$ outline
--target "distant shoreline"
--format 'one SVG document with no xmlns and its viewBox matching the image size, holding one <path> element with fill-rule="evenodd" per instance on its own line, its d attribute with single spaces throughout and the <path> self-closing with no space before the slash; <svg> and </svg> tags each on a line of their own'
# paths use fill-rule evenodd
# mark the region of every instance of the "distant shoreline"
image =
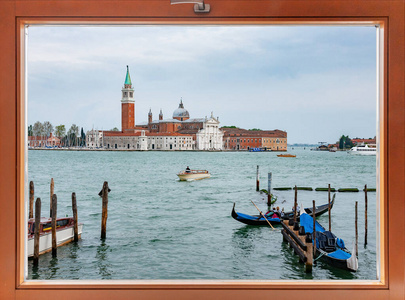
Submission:
<svg viewBox="0 0 405 300">
<path fill-rule="evenodd" d="M 260 151 L 238 150 L 160 150 L 156 149 L 152 150 L 127 149 L 101 149 L 71 148 L 68 149 L 64 148 L 30 148 L 27 150 L 33 150 L 37 151 L 41 150 L 50 151 L 98 151 L 105 152 L 103 151 L 114 152 L 148 152 L 152 151 L 161 152 L 260 152 L 288 152 L 284 150 Z"/>
</svg>

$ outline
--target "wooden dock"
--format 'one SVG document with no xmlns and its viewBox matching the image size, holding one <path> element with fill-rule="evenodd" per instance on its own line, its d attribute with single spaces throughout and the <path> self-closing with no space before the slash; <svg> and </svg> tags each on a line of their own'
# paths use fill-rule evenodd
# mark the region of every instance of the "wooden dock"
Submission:
<svg viewBox="0 0 405 300">
<path fill-rule="evenodd" d="M 312 272 L 313 260 L 313 247 L 312 238 L 310 234 L 306 234 L 304 228 L 299 226 L 298 222 L 294 222 L 291 218 L 290 220 L 284 220 L 281 224 L 283 228 L 281 232 L 283 236 L 283 241 L 289 243 L 290 247 L 294 249 L 295 254 L 299 256 L 301 262 L 305 263 L 305 270 L 307 273 Z"/>
</svg>

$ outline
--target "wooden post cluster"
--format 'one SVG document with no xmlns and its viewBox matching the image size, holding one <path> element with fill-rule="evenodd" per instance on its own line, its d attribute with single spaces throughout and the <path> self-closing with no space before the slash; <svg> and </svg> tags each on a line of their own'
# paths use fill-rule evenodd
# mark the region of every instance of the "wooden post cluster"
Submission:
<svg viewBox="0 0 405 300">
<path fill-rule="evenodd" d="M 108 186 L 108 182 L 105 181 L 101 192 L 102 200 L 102 214 L 101 233 L 101 239 L 105 239 L 106 237 L 106 229 L 108 213 L 108 190 L 109 190 Z"/>
<path fill-rule="evenodd" d="M 34 185 L 33 181 L 30 181 L 29 190 L 29 219 L 33 218 L 33 214 L 34 198 Z"/>
<path fill-rule="evenodd" d="M 259 165 L 257 165 L 257 169 L 256 180 L 256 191 L 259 191 L 260 190 L 259 185 Z"/>
<path fill-rule="evenodd" d="M 52 230 L 52 256 L 55 257 L 57 256 L 57 240 L 56 236 L 57 218 L 57 198 L 56 194 L 53 194 L 52 197 L 52 217 L 51 215 L 52 221 L 51 220 Z"/>
<path fill-rule="evenodd" d="M 35 218 L 34 237 L 34 251 L 33 262 L 34 266 L 38 266 L 39 256 L 39 248 L 40 228 L 41 208 L 41 202 L 40 198 L 37 198 L 35 204 Z"/>
<path fill-rule="evenodd" d="M 54 193 L 54 180 L 55 179 L 51 178 L 50 189 L 50 217 L 52 217 L 52 211 L 53 205 L 52 201 Z"/>
<path fill-rule="evenodd" d="M 281 223 L 283 228 L 281 232 L 283 236 L 283 241 L 288 242 L 290 246 L 299 257 L 301 262 L 305 263 L 305 272 L 312 272 L 313 259 L 312 244 L 312 239 L 308 239 L 304 229 L 304 227 L 298 225 L 298 223 L 291 220 L 285 220 Z"/>
<path fill-rule="evenodd" d="M 78 242 L 79 238 L 78 237 L 78 221 L 77 208 L 76 195 L 73 191 L 72 196 L 72 208 L 73 212 L 74 226 L 74 242 Z"/>
<path fill-rule="evenodd" d="M 272 178 L 272 174 L 270 171 L 268 174 L 268 195 L 267 204 L 270 208 L 271 204 L 271 186 Z"/>
<path fill-rule="evenodd" d="M 368 203 L 367 190 L 367 186 L 366 184 L 364 189 L 365 193 L 365 234 L 364 247 L 366 247 L 367 243 L 368 224 L 367 216 L 368 214 L 367 209 L 368 211 Z"/>
</svg>

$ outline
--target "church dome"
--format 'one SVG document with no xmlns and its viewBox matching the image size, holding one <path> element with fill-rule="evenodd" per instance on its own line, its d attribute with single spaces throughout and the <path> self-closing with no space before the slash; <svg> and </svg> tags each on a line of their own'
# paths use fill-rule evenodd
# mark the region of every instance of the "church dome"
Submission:
<svg viewBox="0 0 405 300">
<path fill-rule="evenodd" d="M 173 113 L 173 119 L 177 119 L 182 121 L 185 120 L 189 119 L 189 113 L 184 107 L 181 99 L 179 106 Z"/>
</svg>

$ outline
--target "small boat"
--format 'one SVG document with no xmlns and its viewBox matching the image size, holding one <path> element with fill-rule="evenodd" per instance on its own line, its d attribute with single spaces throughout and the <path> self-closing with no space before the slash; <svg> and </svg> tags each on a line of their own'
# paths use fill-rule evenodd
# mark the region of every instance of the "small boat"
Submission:
<svg viewBox="0 0 405 300">
<path fill-rule="evenodd" d="M 250 225 L 268 225 L 267 221 L 260 215 L 251 215 L 240 213 L 235 211 L 235 202 L 232 211 L 231 216 L 236 220 L 245 224 Z M 271 224 L 279 224 L 282 220 L 286 220 L 292 218 L 294 214 L 293 211 L 285 212 L 282 217 L 280 216 L 274 216 L 274 214 L 270 214 L 270 217 L 265 216 Z M 327 212 L 328 210 L 328 204 L 323 205 L 315 207 L 315 216 L 317 217 Z M 312 207 L 304 209 L 307 214 L 312 215 Z M 334 194 L 330 204 L 332 210 L 334 203 L 336 194 Z M 300 216 L 298 213 L 297 220 L 299 220 Z"/>
<path fill-rule="evenodd" d="M 277 157 L 296 157 L 296 155 L 288 154 L 278 154 Z"/>
<path fill-rule="evenodd" d="M 73 241 L 74 237 L 74 222 L 73 217 L 64 217 L 60 218 L 57 218 L 56 238 L 58 247 Z M 51 223 L 52 219 L 43 217 L 40 220 L 40 227 L 39 250 L 39 255 L 43 254 L 52 250 L 52 227 Z M 35 220 L 36 219 L 32 218 L 28 220 L 28 257 L 33 257 L 34 253 L 34 240 Z M 78 227 L 78 234 L 80 238 L 82 232 L 83 224 L 79 222 Z"/>
<path fill-rule="evenodd" d="M 186 170 L 177 174 L 177 177 L 178 175 L 180 181 L 197 180 L 198 180 L 211 177 L 210 176 L 210 173 L 206 170 Z"/>
<path fill-rule="evenodd" d="M 250 147 L 249 152 L 262 152 L 265 150 L 262 148 L 251 148 Z"/>
<path fill-rule="evenodd" d="M 351 148 L 348 152 L 349 154 L 358 155 L 376 155 L 377 153 L 377 149 L 375 145 L 371 145 L 363 144 L 364 145 L 359 145 Z"/>
<path fill-rule="evenodd" d="M 321 225 L 316 221 L 315 225 L 316 235 L 316 257 L 313 258 L 317 260 L 318 258 L 331 265 L 338 268 L 354 272 L 358 270 L 358 260 L 355 254 L 355 245 L 353 245 L 352 253 L 346 248 L 343 240 L 335 236 L 332 232 L 328 231 Z M 306 233 L 313 234 L 313 218 L 305 212 L 302 212 L 300 218 L 300 225 L 304 227 Z"/>
</svg>

